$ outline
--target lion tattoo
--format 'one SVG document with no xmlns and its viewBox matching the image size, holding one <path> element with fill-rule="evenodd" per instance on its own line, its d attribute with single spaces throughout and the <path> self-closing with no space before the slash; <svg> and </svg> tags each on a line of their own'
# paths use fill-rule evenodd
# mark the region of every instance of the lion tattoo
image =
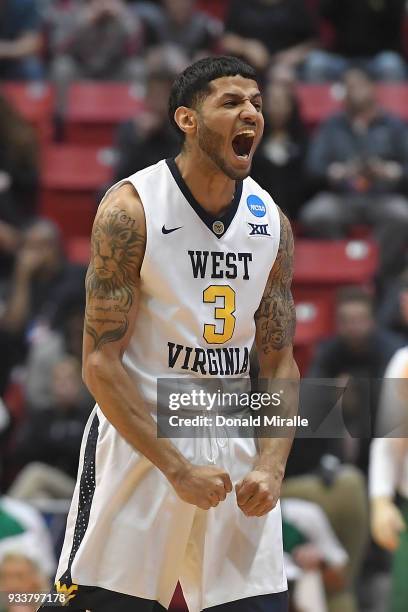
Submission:
<svg viewBox="0 0 408 612">
<path fill-rule="evenodd" d="M 140 259 L 140 255 L 143 239 L 134 227 L 135 221 L 129 217 L 124 211 L 112 210 L 101 216 L 94 228 L 92 240 L 92 261 L 87 273 L 86 286 L 88 297 L 92 297 L 92 306 L 87 305 L 85 329 L 93 337 L 96 349 L 108 342 L 120 339 L 126 332 L 128 328 L 128 320 L 126 315 L 129 311 L 133 302 L 133 291 L 137 282 L 137 263 Z"/>
</svg>

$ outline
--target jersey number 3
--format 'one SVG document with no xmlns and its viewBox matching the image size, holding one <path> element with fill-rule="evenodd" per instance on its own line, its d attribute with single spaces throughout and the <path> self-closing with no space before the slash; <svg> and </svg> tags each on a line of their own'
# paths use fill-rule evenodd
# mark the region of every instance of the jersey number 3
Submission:
<svg viewBox="0 0 408 612">
<path fill-rule="evenodd" d="M 212 285 L 203 291 L 203 299 L 204 303 L 215 303 L 218 298 L 224 298 L 224 305 L 221 307 L 215 307 L 214 319 L 223 321 L 223 328 L 222 332 L 216 332 L 217 328 L 215 324 L 204 324 L 204 331 L 203 336 L 207 343 L 212 344 L 222 344 L 230 340 L 234 331 L 236 319 L 234 315 L 235 309 L 235 291 L 228 285 Z"/>
</svg>

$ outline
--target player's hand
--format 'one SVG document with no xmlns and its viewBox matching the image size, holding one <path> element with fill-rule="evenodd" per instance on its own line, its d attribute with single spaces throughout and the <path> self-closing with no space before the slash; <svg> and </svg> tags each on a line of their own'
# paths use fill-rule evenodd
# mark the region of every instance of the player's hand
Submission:
<svg viewBox="0 0 408 612">
<path fill-rule="evenodd" d="M 45 251 L 23 246 L 23 248 L 18 253 L 16 261 L 16 276 L 20 279 L 28 279 L 35 275 L 42 267 L 45 261 Z"/>
<path fill-rule="evenodd" d="M 8 224 L 0 221 L 0 251 L 11 253 L 15 252 L 18 247 L 20 239 L 20 233 L 15 228 Z"/>
<path fill-rule="evenodd" d="M 391 552 L 396 550 L 399 545 L 400 534 L 408 527 L 405 524 L 403 516 L 395 504 L 390 500 L 386 498 L 378 498 L 373 500 L 372 505 L 371 528 L 373 538 L 376 543 L 383 548 Z"/>
<path fill-rule="evenodd" d="M 265 45 L 259 41 L 255 39 L 247 39 L 244 43 L 244 52 L 248 60 L 254 68 L 261 71 L 265 69 L 268 65 L 270 61 L 270 56 L 268 51 Z"/>
<path fill-rule="evenodd" d="M 292 556 L 295 563 L 300 567 L 305 570 L 319 570 L 324 560 L 317 546 L 311 543 L 307 543 L 297 546 L 292 552 Z"/>
<path fill-rule="evenodd" d="M 229 475 L 224 469 L 213 466 L 198 466 L 190 464 L 186 467 L 171 482 L 178 496 L 184 501 L 205 510 L 217 506 L 220 502 L 225 500 L 227 494 L 232 491 L 232 483 Z"/>
<path fill-rule="evenodd" d="M 275 507 L 280 496 L 280 492 L 282 479 L 276 476 L 272 470 L 259 468 L 253 470 L 240 481 L 235 487 L 237 502 L 238 506 L 247 517 L 253 516 L 260 517 L 268 513 Z"/>
</svg>

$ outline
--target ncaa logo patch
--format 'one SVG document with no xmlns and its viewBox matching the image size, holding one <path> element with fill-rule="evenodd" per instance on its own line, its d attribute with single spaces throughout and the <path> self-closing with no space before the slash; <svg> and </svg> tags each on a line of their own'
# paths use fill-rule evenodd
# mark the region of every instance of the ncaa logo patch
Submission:
<svg viewBox="0 0 408 612">
<path fill-rule="evenodd" d="M 265 216 L 266 212 L 266 207 L 264 203 L 261 198 L 255 195 L 250 195 L 247 199 L 247 204 L 248 208 L 253 215 L 259 218 Z"/>
</svg>

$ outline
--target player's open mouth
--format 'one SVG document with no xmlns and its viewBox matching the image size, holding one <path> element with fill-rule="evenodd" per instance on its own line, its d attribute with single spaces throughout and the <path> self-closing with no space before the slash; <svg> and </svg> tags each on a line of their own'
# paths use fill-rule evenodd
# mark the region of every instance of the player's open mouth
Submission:
<svg viewBox="0 0 408 612">
<path fill-rule="evenodd" d="M 254 143 L 255 133 L 253 130 L 244 130 L 235 136 L 232 142 L 232 147 L 236 156 L 242 160 L 248 160 Z"/>
</svg>

